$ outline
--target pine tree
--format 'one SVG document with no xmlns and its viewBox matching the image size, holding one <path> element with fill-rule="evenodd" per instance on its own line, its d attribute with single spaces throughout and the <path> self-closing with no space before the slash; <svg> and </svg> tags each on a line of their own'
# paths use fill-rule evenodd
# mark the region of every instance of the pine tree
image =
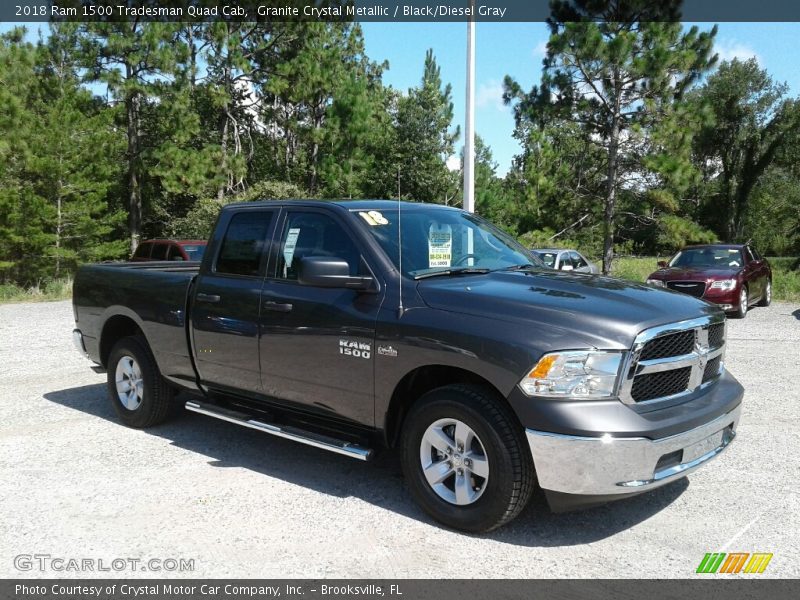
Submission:
<svg viewBox="0 0 800 600">
<path fill-rule="evenodd" d="M 608 273 L 611 267 L 616 226 L 618 194 L 628 176 L 646 166 L 641 156 L 650 141 L 645 137 L 683 97 L 685 93 L 716 61 L 712 48 L 716 27 L 708 32 L 700 32 L 696 26 L 684 32 L 678 18 L 679 0 L 669 0 L 657 4 L 644 0 L 621 2 L 617 0 L 576 0 L 569 2 L 558 0 L 551 5 L 550 32 L 541 85 L 525 94 L 511 77 L 506 77 L 506 98 L 518 100 L 530 120 L 535 121 L 544 113 L 556 111 L 559 117 L 578 123 L 593 143 L 603 149 L 605 157 L 605 187 L 602 197 L 604 234 L 603 255 L 603 272 Z"/>
<path fill-rule="evenodd" d="M 420 87 L 409 90 L 408 95 L 399 100 L 397 115 L 397 132 L 395 162 L 399 173 L 401 193 L 403 197 L 423 201 L 449 204 L 457 194 L 458 187 L 457 178 L 447 167 L 447 159 L 453 155 L 455 143 L 460 134 L 460 128 L 451 129 L 453 117 L 452 89 L 450 83 L 443 86 L 440 69 L 430 48 L 426 53 L 423 75 Z"/>
<path fill-rule="evenodd" d="M 143 114 L 146 104 L 153 101 L 170 78 L 183 57 L 176 55 L 186 47 L 175 42 L 180 27 L 173 23 L 149 22 L 136 20 L 126 21 L 84 23 L 78 31 L 80 60 L 86 71 L 87 81 L 105 84 L 110 94 L 121 103 L 123 110 L 122 120 L 126 131 L 126 196 L 127 200 L 129 244 L 131 252 L 135 251 L 142 233 L 142 183 L 145 176 L 145 154 L 149 149 L 143 145 Z"/>
</svg>

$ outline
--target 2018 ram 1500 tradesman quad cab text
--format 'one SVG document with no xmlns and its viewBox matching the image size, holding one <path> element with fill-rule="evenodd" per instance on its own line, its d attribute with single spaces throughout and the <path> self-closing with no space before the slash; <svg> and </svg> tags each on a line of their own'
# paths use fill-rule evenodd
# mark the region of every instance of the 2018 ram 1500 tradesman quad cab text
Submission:
<svg viewBox="0 0 800 600">
<path fill-rule="evenodd" d="M 546 270 L 524 247 L 479 217 L 448 207 L 384 201 L 285 201 L 230 205 L 223 208 L 201 264 L 139 263 L 100 264 L 81 267 L 74 282 L 75 340 L 79 348 L 108 370 L 108 390 L 119 418 L 129 426 L 148 427 L 166 419 L 176 389 L 198 393 L 184 404 L 190 410 L 364 460 L 378 447 L 399 447 L 407 483 L 416 501 L 438 521 L 465 531 L 486 531 L 510 521 L 521 511 L 538 484 L 556 511 L 647 491 L 685 475 L 721 452 L 734 437 L 744 390 L 724 368 L 725 320 L 719 308 L 690 296 L 608 278 Z"/>
</svg>

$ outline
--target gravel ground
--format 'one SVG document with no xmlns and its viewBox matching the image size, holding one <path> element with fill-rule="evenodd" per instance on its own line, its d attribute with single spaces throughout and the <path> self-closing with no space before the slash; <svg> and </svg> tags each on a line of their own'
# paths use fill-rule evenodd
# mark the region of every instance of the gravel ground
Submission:
<svg viewBox="0 0 800 600">
<path fill-rule="evenodd" d="M 434 524 L 414 505 L 404 487 L 396 459 L 388 454 L 366 464 L 189 413 L 149 431 L 130 430 L 117 423 L 104 389 L 105 375 L 96 373 L 71 345 L 72 312 L 70 302 L 0 305 L 0 577 L 88 576 L 92 573 L 21 570 L 13 558 L 20 554 L 103 560 L 107 568 L 113 559 L 194 559 L 194 570 L 171 576 L 222 577 L 530 578 L 539 577 L 691 577 L 706 551 L 773 552 L 774 557 L 763 577 L 800 577 L 800 432 L 800 305 L 780 304 L 753 310 L 744 321 L 730 320 L 727 366 L 747 389 L 738 439 L 723 456 L 693 475 L 644 496 L 576 513 L 551 515 L 540 497 L 512 524 L 487 536 L 469 536 L 448 531 Z M 127 566 L 115 576 L 143 577 L 157 575 Z"/>
</svg>

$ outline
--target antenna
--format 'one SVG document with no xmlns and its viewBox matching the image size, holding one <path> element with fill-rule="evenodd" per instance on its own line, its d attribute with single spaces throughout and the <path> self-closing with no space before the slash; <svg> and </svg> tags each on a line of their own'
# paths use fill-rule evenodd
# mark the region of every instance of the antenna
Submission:
<svg viewBox="0 0 800 600">
<path fill-rule="evenodd" d="M 402 232 L 401 207 L 400 184 L 400 168 L 398 165 L 398 198 L 397 202 L 398 210 L 398 244 L 399 292 L 398 319 L 402 317 L 404 313 L 403 300 L 403 280 L 402 257 Z"/>
</svg>

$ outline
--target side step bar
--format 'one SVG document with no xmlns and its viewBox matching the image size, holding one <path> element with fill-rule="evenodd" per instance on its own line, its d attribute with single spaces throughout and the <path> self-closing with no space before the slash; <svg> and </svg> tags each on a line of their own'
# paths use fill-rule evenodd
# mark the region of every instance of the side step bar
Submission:
<svg viewBox="0 0 800 600">
<path fill-rule="evenodd" d="M 369 460 L 373 454 L 373 450 L 345 441 L 288 426 L 279 426 L 252 419 L 249 415 L 210 404 L 197 401 L 187 401 L 184 406 L 187 410 L 246 427 L 311 446 L 365 461 Z"/>
</svg>

